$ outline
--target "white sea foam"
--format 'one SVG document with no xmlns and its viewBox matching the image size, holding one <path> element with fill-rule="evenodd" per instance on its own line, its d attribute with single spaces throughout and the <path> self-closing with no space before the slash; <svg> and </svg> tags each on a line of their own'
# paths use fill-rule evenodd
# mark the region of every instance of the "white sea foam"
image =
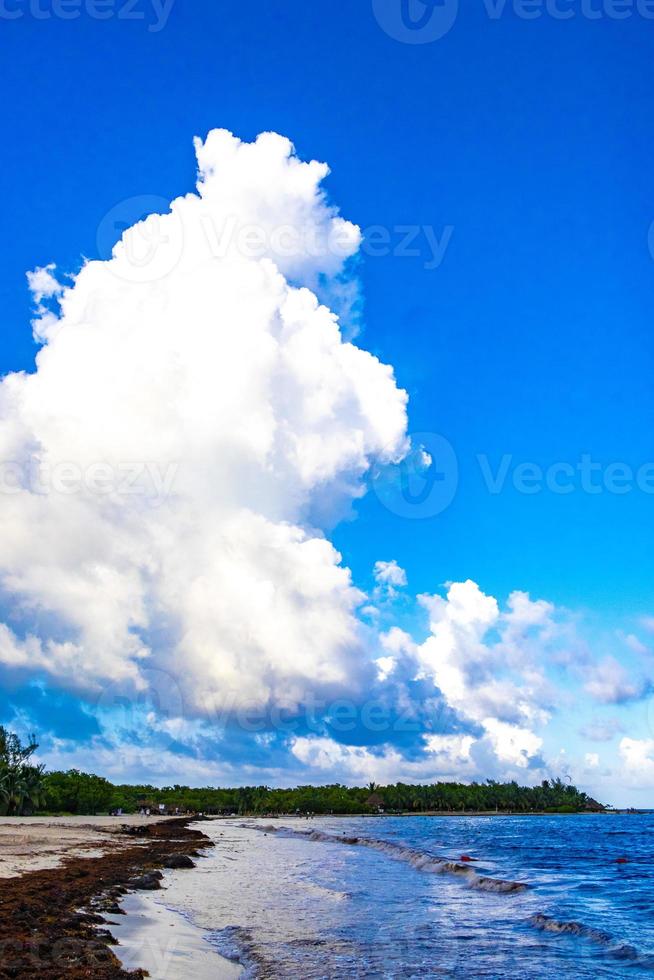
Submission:
<svg viewBox="0 0 654 980">
<path fill-rule="evenodd" d="M 317 883 L 309 881 L 304 881 L 299 883 L 299 887 L 303 890 L 317 896 L 323 897 L 333 901 L 344 901 L 350 898 L 350 893 L 336 889 L 333 889 Z"/>
<path fill-rule="evenodd" d="M 525 890 L 528 886 L 526 882 L 498 879 L 479 874 L 465 864 L 387 840 L 357 836 L 336 835 L 315 829 L 305 830 L 294 829 L 283 826 L 248 824 L 243 824 L 244 827 L 266 833 L 275 833 L 320 842 L 365 847 L 386 855 L 394 860 L 402 861 L 425 873 L 457 875 L 465 880 L 469 887 L 479 890 L 497 894 L 509 894 Z"/>
</svg>

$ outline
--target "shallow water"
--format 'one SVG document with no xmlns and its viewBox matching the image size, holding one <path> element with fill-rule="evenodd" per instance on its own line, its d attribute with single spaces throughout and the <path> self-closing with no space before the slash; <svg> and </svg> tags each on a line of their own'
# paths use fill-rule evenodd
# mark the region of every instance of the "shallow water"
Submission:
<svg viewBox="0 0 654 980">
<path fill-rule="evenodd" d="M 650 815 L 581 815 L 577 816 L 482 817 L 338 818 L 221 821 L 201 827 L 218 845 L 193 873 L 174 875 L 162 900 L 207 931 L 207 938 L 220 953 L 245 965 L 245 976 L 260 978 L 467 977 L 654 977 L 654 817 Z M 462 862 L 463 854 L 477 860 Z"/>
<path fill-rule="evenodd" d="M 120 904 L 127 915 L 111 918 L 110 930 L 118 944 L 113 950 L 127 970 L 146 969 L 151 980 L 203 980 L 237 980 L 243 974 L 238 965 L 224 958 L 208 943 L 202 930 L 196 928 L 182 915 L 170 910 L 152 893 L 129 894 Z"/>
</svg>

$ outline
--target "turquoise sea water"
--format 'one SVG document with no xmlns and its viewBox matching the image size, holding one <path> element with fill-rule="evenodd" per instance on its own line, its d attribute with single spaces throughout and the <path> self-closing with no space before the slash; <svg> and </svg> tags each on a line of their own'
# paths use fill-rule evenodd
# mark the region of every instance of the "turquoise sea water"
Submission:
<svg viewBox="0 0 654 980">
<path fill-rule="evenodd" d="M 654 815 L 583 815 L 571 816 L 333 818 L 223 821 L 201 826 L 219 844 L 193 873 L 175 876 L 162 899 L 205 930 L 208 939 L 219 952 L 245 965 L 245 975 L 252 978 L 479 977 L 637 977 L 654 975 Z"/>
</svg>

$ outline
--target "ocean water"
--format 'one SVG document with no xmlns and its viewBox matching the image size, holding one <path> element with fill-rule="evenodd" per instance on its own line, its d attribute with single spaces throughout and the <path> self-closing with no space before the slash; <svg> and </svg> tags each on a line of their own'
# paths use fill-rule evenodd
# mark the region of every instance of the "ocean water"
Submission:
<svg viewBox="0 0 654 980">
<path fill-rule="evenodd" d="M 194 872 L 173 875 L 161 900 L 205 931 L 205 937 L 219 953 L 243 965 L 246 978 L 335 978 L 523 978 L 564 977 L 582 978 L 654 976 L 654 815 L 333 818 L 218 821 L 201 827 L 217 844 Z"/>
</svg>

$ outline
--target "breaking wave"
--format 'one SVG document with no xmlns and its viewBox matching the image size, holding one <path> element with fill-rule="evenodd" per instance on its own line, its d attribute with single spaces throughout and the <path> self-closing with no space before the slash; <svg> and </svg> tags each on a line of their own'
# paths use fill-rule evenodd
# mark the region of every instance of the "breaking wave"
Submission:
<svg viewBox="0 0 654 980">
<path fill-rule="evenodd" d="M 266 825 L 246 824 L 247 828 L 266 833 L 273 833 L 281 836 L 294 837 L 320 842 L 363 847 L 382 853 L 394 860 L 405 862 L 421 872 L 439 874 L 459 875 L 472 889 L 498 894 L 508 894 L 523 891 L 529 887 L 525 882 L 498 879 L 479 874 L 467 865 L 390 841 L 373 838 L 332 834 L 317 830 L 302 830 Z"/>
</svg>

